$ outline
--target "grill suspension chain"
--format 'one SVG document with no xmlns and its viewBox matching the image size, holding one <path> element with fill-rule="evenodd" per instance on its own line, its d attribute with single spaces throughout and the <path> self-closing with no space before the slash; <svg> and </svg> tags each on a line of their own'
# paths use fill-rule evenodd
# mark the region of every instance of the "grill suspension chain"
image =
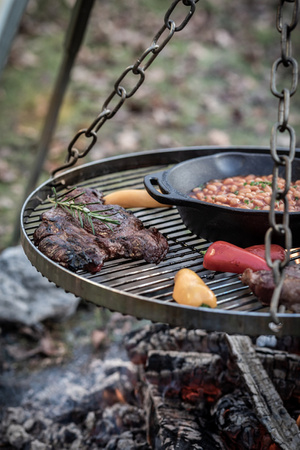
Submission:
<svg viewBox="0 0 300 450">
<path fill-rule="evenodd" d="M 291 180 L 292 164 L 295 154 L 295 132 L 293 128 L 289 123 L 290 109 L 290 99 L 296 92 L 298 80 L 298 65 L 296 60 L 292 56 L 292 46 L 291 35 L 297 24 L 299 13 L 299 0 L 279 0 L 276 19 L 276 26 L 278 31 L 281 35 L 281 55 L 273 64 L 271 72 L 271 91 L 273 95 L 279 99 L 278 106 L 278 118 L 271 131 L 270 146 L 271 155 L 274 163 L 273 168 L 272 196 L 270 206 L 269 221 L 270 227 L 267 231 L 265 236 L 266 254 L 266 259 L 268 266 L 272 269 L 275 286 L 271 301 L 270 310 L 271 319 L 270 328 L 275 331 L 279 331 L 281 327 L 280 321 L 277 315 L 280 295 L 285 277 L 285 267 L 290 263 L 290 253 L 292 246 L 292 237 L 289 225 L 289 204 L 287 195 L 290 187 Z M 281 235 L 284 240 L 286 251 L 286 256 L 283 262 L 276 260 L 272 263 L 271 256 L 271 248 L 272 238 L 276 235 Z M 290 87 L 284 87 L 280 92 L 277 86 L 279 70 L 281 66 L 290 73 L 291 80 Z M 279 155 L 278 137 L 279 133 L 284 133 L 288 134 L 289 142 L 288 149 L 283 154 Z M 283 215 L 282 224 L 276 221 L 275 209 L 276 201 L 283 200 Z M 285 187 L 281 191 L 278 187 L 278 176 L 280 167 L 284 167 L 284 173 Z M 284 309 L 280 307 L 279 311 L 284 313 Z M 285 18 L 290 15 L 289 19 Z"/>
<path fill-rule="evenodd" d="M 298 22 L 299 10 L 299 0 L 279 0 L 277 11 L 276 24 L 277 29 L 281 35 L 281 56 L 273 64 L 271 74 L 271 93 L 279 99 L 278 108 L 278 120 L 271 129 L 270 150 L 274 163 L 272 193 L 269 218 L 270 227 L 265 235 L 266 253 L 266 260 L 273 273 L 274 281 L 276 286 L 271 301 L 270 311 L 272 322 L 270 328 L 280 331 L 281 325 L 277 315 L 279 299 L 284 279 L 284 270 L 290 261 L 290 252 L 292 245 L 292 238 L 289 226 L 289 207 L 287 194 L 290 187 L 292 163 L 295 155 L 295 131 L 289 123 L 290 107 L 290 100 L 297 90 L 298 78 L 298 63 L 292 56 L 292 49 L 291 34 Z M 79 158 L 85 157 L 97 142 L 97 134 L 106 121 L 112 118 L 123 105 L 128 98 L 132 97 L 145 81 L 146 71 L 173 37 L 175 33 L 181 31 L 188 23 L 195 12 L 196 4 L 200 0 L 174 0 L 164 16 L 164 23 L 155 35 L 150 45 L 135 62 L 124 70 L 116 81 L 113 89 L 104 102 L 99 114 L 92 122 L 89 127 L 79 130 L 69 144 L 66 162 L 52 172 L 52 178 L 59 172 L 76 164 Z M 279 235 L 283 236 L 287 251 L 285 260 L 272 262 L 270 252 L 273 235 Z M 277 89 L 277 81 L 279 70 L 281 66 L 291 71 L 291 83 L 289 88 Z M 288 153 L 279 155 L 279 147 L 277 142 L 279 133 L 288 133 L 289 141 Z M 180 3 L 190 9 L 178 26 L 171 16 Z M 276 222 L 275 204 L 278 200 L 283 200 L 284 207 L 282 223 Z M 277 186 L 279 167 L 285 167 L 285 188 L 280 191 Z M 133 75 L 138 77 L 138 81 L 128 92 L 123 84 L 126 78 Z M 290 21 L 285 19 L 288 4 L 292 4 L 292 12 Z M 86 139 L 87 143 L 81 151 L 76 146 L 82 138 Z"/>
<path fill-rule="evenodd" d="M 97 133 L 107 120 L 111 119 L 123 105 L 127 99 L 133 96 L 145 80 L 145 73 L 163 49 L 173 37 L 175 33 L 183 30 L 192 17 L 195 11 L 196 3 L 200 0 L 174 0 L 164 16 L 164 23 L 155 35 L 150 46 L 145 50 L 135 62 L 124 70 L 116 81 L 113 89 L 103 104 L 100 113 L 93 121 L 88 128 L 79 130 L 69 144 L 66 162 L 52 172 L 52 178 L 60 171 L 75 165 L 79 158 L 85 157 L 94 146 L 97 140 Z M 189 8 L 188 12 L 179 25 L 176 24 L 172 17 L 176 8 L 179 9 L 180 5 Z M 126 78 L 132 76 L 139 77 L 136 83 L 128 92 L 123 84 Z M 83 150 L 78 150 L 76 146 L 81 138 L 87 139 L 87 144 L 85 144 Z"/>
</svg>

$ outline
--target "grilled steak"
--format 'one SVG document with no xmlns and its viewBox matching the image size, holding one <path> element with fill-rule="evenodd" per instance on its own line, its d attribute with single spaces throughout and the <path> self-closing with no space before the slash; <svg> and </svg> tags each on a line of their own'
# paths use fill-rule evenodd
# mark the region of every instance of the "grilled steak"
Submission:
<svg viewBox="0 0 300 450">
<path fill-rule="evenodd" d="M 272 296 L 275 286 L 272 271 L 263 270 L 255 272 L 248 268 L 246 269 L 242 275 L 241 280 L 243 284 L 248 285 L 256 297 L 264 304 L 269 305 L 271 301 Z M 282 289 L 280 296 L 280 304 L 285 305 L 290 310 L 296 313 L 300 313 L 300 269 L 299 265 L 294 265 L 292 266 L 288 266 L 285 270 L 285 276 Z"/>
<path fill-rule="evenodd" d="M 104 222 L 93 217 L 92 224 L 82 215 L 82 225 L 78 216 L 74 216 L 64 209 L 58 206 L 49 210 L 41 215 L 42 222 L 33 235 L 34 242 L 43 253 L 51 259 L 72 270 L 83 269 L 92 272 L 100 271 L 104 261 L 120 257 L 135 259 L 144 259 L 148 262 L 157 264 L 164 258 L 168 250 L 167 240 L 154 228 L 146 229 L 141 221 L 132 213 L 116 205 L 104 205 L 102 194 L 93 189 L 81 189 L 77 188 L 64 196 L 63 199 L 73 198 L 80 194 L 80 196 L 74 199 L 75 203 L 88 204 L 89 211 L 99 211 L 106 216 L 110 216 L 114 220 L 118 221 L 118 224 Z"/>
</svg>

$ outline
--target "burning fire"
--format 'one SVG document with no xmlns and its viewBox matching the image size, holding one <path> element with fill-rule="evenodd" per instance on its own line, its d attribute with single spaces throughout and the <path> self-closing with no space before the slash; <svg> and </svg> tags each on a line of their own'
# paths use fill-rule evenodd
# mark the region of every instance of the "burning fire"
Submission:
<svg viewBox="0 0 300 450">
<path fill-rule="evenodd" d="M 110 405 L 112 405 L 116 403 L 119 403 L 126 404 L 127 402 L 124 396 L 121 391 L 117 388 L 113 388 L 115 389 L 105 389 L 103 393 L 103 398 L 106 403 Z"/>
<path fill-rule="evenodd" d="M 192 384 L 188 386 L 183 387 L 181 392 L 182 400 L 191 403 L 196 403 L 200 399 L 205 398 L 208 403 L 212 403 L 216 401 L 220 397 L 222 393 L 220 389 L 214 385 L 209 383 L 202 385 Z"/>
</svg>

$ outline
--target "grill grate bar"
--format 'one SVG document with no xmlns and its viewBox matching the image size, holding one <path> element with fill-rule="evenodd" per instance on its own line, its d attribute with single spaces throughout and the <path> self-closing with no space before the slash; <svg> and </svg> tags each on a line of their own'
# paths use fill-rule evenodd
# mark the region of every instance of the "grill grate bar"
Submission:
<svg viewBox="0 0 300 450">
<path fill-rule="evenodd" d="M 100 272 L 94 275 L 80 270 L 76 274 L 88 282 L 122 292 L 129 296 L 138 296 L 142 298 L 159 300 L 165 304 L 175 303 L 172 297 L 174 282 L 174 277 L 180 268 L 190 268 L 200 275 L 205 282 L 214 292 L 217 298 L 218 309 L 226 311 L 253 312 L 268 312 L 268 308 L 262 305 L 253 295 L 248 287 L 242 284 L 238 275 L 226 273 L 214 273 L 205 269 L 203 265 L 203 256 L 200 251 L 206 251 L 210 244 L 207 240 L 197 237 L 185 227 L 178 212 L 175 207 L 150 209 L 136 208 L 131 211 L 143 222 L 146 227 L 156 227 L 169 241 L 169 251 L 165 260 L 158 265 L 148 263 L 144 261 L 134 261 L 122 258 L 106 261 Z M 171 165 L 157 165 L 131 169 L 126 169 L 116 172 L 111 172 L 109 167 L 101 174 L 90 179 L 79 182 L 77 186 L 99 189 L 105 194 L 121 189 L 133 189 L 144 188 L 143 179 L 146 174 L 164 170 Z M 41 222 L 40 215 L 53 206 L 46 198 L 33 206 L 29 203 L 24 212 L 24 229 L 28 238 L 32 242 L 34 232 Z M 299 249 L 293 249 L 291 253 L 291 262 L 300 263 L 300 254 Z M 68 183 L 68 188 L 60 187 L 59 194 L 65 194 L 73 183 Z"/>
<path fill-rule="evenodd" d="M 78 186 L 83 187 L 88 187 L 97 189 L 101 191 L 105 194 L 110 193 L 108 192 L 123 189 L 135 189 L 144 188 L 143 179 L 145 175 L 149 173 L 147 168 L 141 168 L 137 169 L 130 173 L 127 171 L 121 171 L 116 174 L 109 174 L 98 177 L 86 182 L 80 183 L 79 182 Z M 162 170 L 162 166 L 154 166 L 150 169 L 154 171 Z M 164 166 L 163 170 L 168 167 L 169 166 Z"/>
<path fill-rule="evenodd" d="M 216 274 L 214 276 L 203 268 L 203 258 L 200 251 L 208 248 L 209 242 L 192 234 L 183 224 L 176 208 L 171 208 L 133 209 L 134 214 L 142 220 L 146 227 L 155 227 L 168 238 L 170 248 L 166 260 L 160 263 L 159 267 L 142 261 L 129 261 L 121 258 L 106 262 L 99 274 L 91 274 L 81 271 L 77 274 L 100 284 L 103 283 L 111 288 L 120 289 L 130 294 L 136 294 L 161 300 L 172 303 L 173 280 L 177 271 L 184 267 L 192 269 L 201 276 L 216 295 L 219 309 L 257 310 L 263 307 L 250 292 L 248 287 L 242 285 L 237 275 Z M 26 231 L 31 239 L 35 229 L 39 225 L 41 213 L 53 206 L 46 200 L 29 214 L 26 224 Z M 124 178 L 124 173 L 119 177 L 105 177 L 107 191 L 121 182 L 123 187 L 132 187 L 137 188 L 140 174 Z M 98 188 L 104 181 L 93 183 L 85 183 L 86 186 Z M 295 256 L 291 258 L 296 261 L 299 256 L 299 250 L 295 249 Z"/>
</svg>

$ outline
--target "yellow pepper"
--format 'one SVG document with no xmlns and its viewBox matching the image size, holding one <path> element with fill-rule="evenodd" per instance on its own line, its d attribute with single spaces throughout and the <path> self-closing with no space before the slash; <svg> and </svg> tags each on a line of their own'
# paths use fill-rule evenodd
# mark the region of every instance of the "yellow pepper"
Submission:
<svg viewBox="0 0 300 450">
<path fill-rule="evenodd" d="M 178 271 L 174 278 L 174 282 L 173 299 L 178 303 L 198 307 L 202 305 L 206 305 L 214 309 L 217 305 L 216 296 L 212 291 L 196 273 L 190 269 L 185 268 Z"/>
</svg>

